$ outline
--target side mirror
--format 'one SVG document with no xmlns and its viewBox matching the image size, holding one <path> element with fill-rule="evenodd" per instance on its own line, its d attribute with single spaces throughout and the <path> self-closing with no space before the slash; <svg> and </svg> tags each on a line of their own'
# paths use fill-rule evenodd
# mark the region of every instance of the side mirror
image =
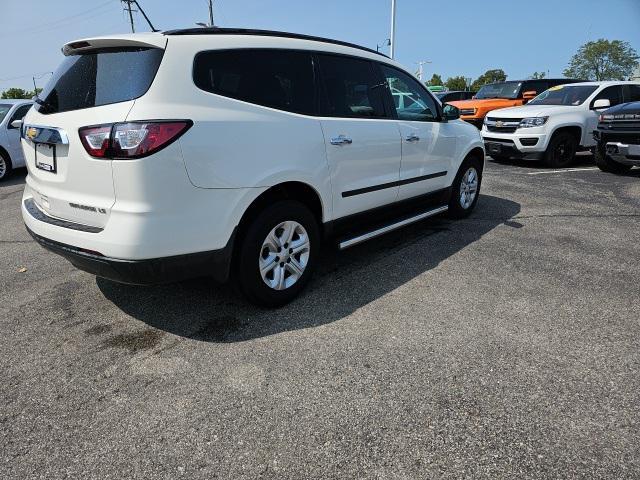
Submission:
<svg viewBox="0 0 640 480">
<path fill-rule="evenodd" d="M 537 96 L 537 92 L 535 91 L 525 91 L 522 95 L 522 97 L 525 103 L 529 102 L 531 100 Z"/>
<path fill-rule="evenodd" d="M 599 99 L 594 102 L 592 109 L 595 110 L 610 108 L 611 104 L 609 99 Z"/>
<path fill-rule="evenodd" d="M 23 122 L 21 121 L 23 120 L 15 120 L 11 122 L 9 128 L 13 129 L 17 129 L 21 128 Z"/>
<path fill-rule="evenodd" d="M 443 119 L 446 121 L 458 119 L 460 116 L 460 112 L 458 108 L 452 105 L 448 104 L 444 104 L 443 107 Z"/>
</svg>

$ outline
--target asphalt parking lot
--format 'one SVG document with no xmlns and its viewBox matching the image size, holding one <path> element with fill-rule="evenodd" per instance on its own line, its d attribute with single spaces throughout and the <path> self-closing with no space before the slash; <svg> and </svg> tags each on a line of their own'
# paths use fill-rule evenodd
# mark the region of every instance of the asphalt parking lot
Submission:
<svg viewBox="0 0 640 480">
<path fill-rule="evenodd" d="M 640 169 L 621 177 L 599 172 L 585 156 L 576 169 L 556 171 L 535 164 L 487 164 L 479 207 L 469 219 L 453 222 L 443 218 L 432 219 L 344 252 L 325 251 L 320 271 L 303 297 L 281 310 L 263 310 L 250 306 L 228 288 L 202 280 L 160 287 L 125 287 L 78 271 L 62 259 L 41 249 L 25 232 L 19 211 L 24 172 L 0 185 L 0 369 L 0 478 L 286 478 L 297 479 L 358 478 L 393 479 L 457 478 L 640 478 Z"/>
</svg>

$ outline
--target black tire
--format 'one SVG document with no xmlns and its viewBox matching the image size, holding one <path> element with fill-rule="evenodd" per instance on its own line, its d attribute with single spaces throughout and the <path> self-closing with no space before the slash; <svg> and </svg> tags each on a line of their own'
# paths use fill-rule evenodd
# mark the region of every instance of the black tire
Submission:
<svg viewBox="0 0 640 480">
<path fill-rule="evenodd" d="M 448 216 L 451 218 L 463 218 L 468 216 L 476 206 L 480 193 L 482 177 L 482 161 L 476 157 L 469 157 L 464 161 L 459 169 L 453 182 L 451 196 L 448 207 Z M 474 169 L 477 176 L 477 186 L 473 200 L 469 205 L 463 206 L 462 198 L 463 180 L 466 174 L 470 169 Z"/>
<path fill-rule="evenodd" d="M 267 307 L 276 307 L 284 305 L 294 299 L 304 288 L 312 276 L 320 249 L 320 234 L 317 220 L 311 211 L 303 204 L 297 201 L 289 200 L 283 200 L 267 207 L 258 214 L 247 227 L 239 241 L 234 271 L 232 275 L 238 289 L 250 302 Z M 272 230 L 282 223 L 290 221 L 296 222 L 305 229 L 309 242 L 309 255 L 302 275 L 289 287 L 279 290 L 270 287 L 262 277 L 259 265 L 260 257 L 263 253 L 263 243 Z M 285 266 L 283 261 L 280 266 Z"/>
<path fill-rule="evenodd" d="M 11 174 L 12 170 L 12 164 L 10 159 L 8 155 L 4 152 L 0 151 L 0 181 L 5 180 Z"/>
<path fill-rule="evenodd" d="M 578 142 L 575 136 L 568 132 L 559 132 L 554 134 L 544 154 L 543 160 L 547 166 L 554 168 L 564 168 L 570 166 L 573 162 L 578 146 Z"/>
<path fill-rule="evenodd" d="M 615 161 L 608 156 L 607 156 L 605 151 L 598 145 L 595 150 L 594 156 L 595 162 L 601 171 L 609 173 L 620 174 L 624 174 L 629 172 L 632 167 L 628 165 L 621 164 Z"/>
</svg>

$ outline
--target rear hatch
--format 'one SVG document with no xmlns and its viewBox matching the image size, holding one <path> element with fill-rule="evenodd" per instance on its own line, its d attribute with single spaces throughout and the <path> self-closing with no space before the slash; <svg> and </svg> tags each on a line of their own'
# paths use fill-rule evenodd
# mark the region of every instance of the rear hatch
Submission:
<svg viewBox="0 0 640 480">
<path fill-rule="evenodd" d="M 40 209 L 50 216 L 102 228 L 106 223 L 115 200 L 112 172 L 112 160 L 92 158 L 81 143 L 78 131 L 81 127 L 125 121 L 136 99 L 145 93 L 153 81 L 163 56 L 166 39 L 157 33 L 81 40 L 65 45 L 63 52 L 66 57 L 44 89 L 24 120 L 22 143 L 29 171 L 27 182 Z"/>
</svg>

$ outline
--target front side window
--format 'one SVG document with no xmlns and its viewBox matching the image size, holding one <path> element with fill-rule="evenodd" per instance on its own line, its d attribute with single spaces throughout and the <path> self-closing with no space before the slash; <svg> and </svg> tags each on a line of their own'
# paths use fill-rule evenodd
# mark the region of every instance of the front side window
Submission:
<svg viewBox="0 0 640 480">
<path fill-rule="evenodd" d="M 614 106 L 622 103 L 622 86 L 614 86 L 608 87 L 604 89 L 599 93 L 595 97 L 591 104 L 592 108 L 595 101 L 601 99 L 608 99 L 610 102 L 610 106 Z"/>
<path fill-rule="evenodd" d="M 241 49 L 200 52 L 194 60 L 193 78 L 197 87 L 208 92 L 268 107 L 291 112 L 312 115 L 316 113 L 316 102 L 312 58 L 309 52 L 271 49 Z"/>
<path fill-rule="evenodd" d="M 374 74 L 371 63 L 366 60 L 332 55 L 318 54 L 319 67 L 325 94 L 322 104 L 321 114 L 325 116 L 355 118 L 385 118 L 385 113 L 382 96 L 384 84 L 380 83 Z"/>
<path fill-rule="evenodd" d="M 25 116 L 31 107 L 30 103 L 25 105 L 22 105 L 15 110 L 9 121 L 9 124 L 16 120 L 22 120 Z"/>
<path fill-rule="evenodd" d="M 403 72 L 394 68 L 381 64 L 380 67 L 383 75 L 389 87 L 393 99 L 397 114 L 398 119 L 402 120 L 421 121 L 432 121 L 438 119 L 438 113 L 434 99 L 421 86 L 418 82 Z"/>
<path fill-rule="evenodd" d="M 155 48 L 106 48 L 67 56 L 39 95 L 37 109 L 40 113 L 47 114 L 81 109 L 132 100 L 141 96 L 147 91 L 151 84 L 162 60 L 163 50 Z"/>
<path fill-rule="evenodd" d="M 528 103 L 528 105 L 555 105 L 576 106 L 580 105 L 596 90 L 597 86 L 579 85 L 581 86 L 571 86 L 559 85 L 550 88 L 540 94 Z"/>
</svg>

